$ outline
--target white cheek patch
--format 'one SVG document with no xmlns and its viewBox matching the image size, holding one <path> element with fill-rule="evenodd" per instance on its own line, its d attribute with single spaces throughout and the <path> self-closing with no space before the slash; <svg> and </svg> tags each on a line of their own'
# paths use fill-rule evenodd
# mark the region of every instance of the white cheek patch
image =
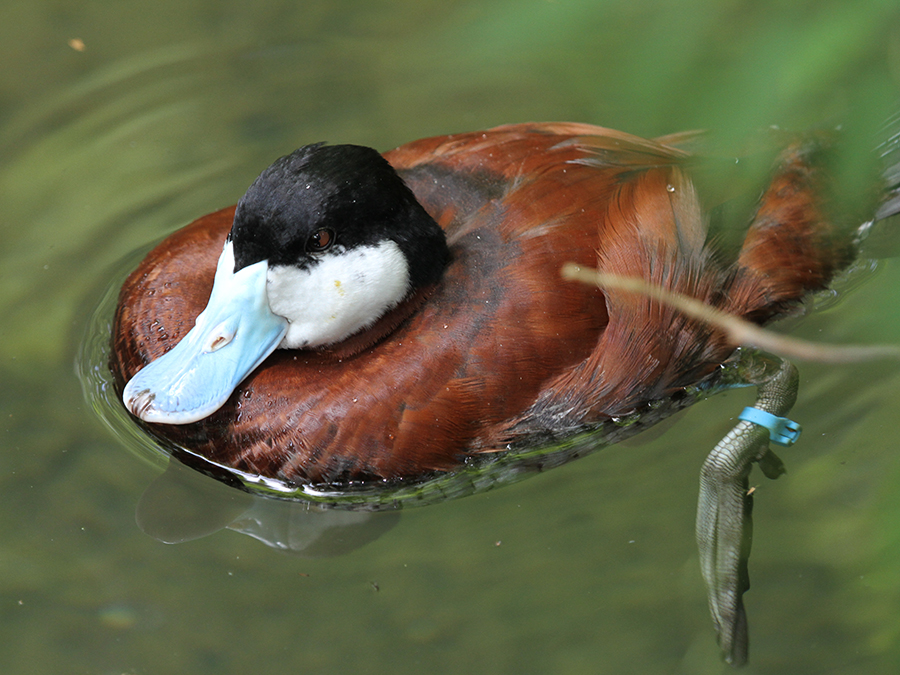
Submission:
<svg viewBox="0 0 900 675">
<path fill-rule="evenodd" d="M 375 246 L 356 247 L 348 250 L 336 249 L 323 255 L 318 263 L 305 271 L 291 266 L 269 266 L 267 278 L 267 292 L 269 304 L 272 312 L 288 319 L 290 323 L 286 334 L 280 346 L 286 348 L 318 347 L 338 342 L 369 326 L 404 299 L 410 287 L 408 262 L 394 241 L 384 241 Z"/>
</svg>

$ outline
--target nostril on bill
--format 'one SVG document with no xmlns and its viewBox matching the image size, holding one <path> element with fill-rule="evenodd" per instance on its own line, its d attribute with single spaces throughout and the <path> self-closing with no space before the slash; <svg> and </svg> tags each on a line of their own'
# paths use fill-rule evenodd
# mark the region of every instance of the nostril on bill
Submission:
<svg viewBox="0 0 900 675">
<path fill-rule="evenodd" d="M 206 352 L 213 352 L 223 347 L 231 342 L 235 335 L 235 328 L 226 321 L 221 324 L 212 332 L 214 336 L 206 348 Z"/>
<path fill-rule="evenodd" d="M 224 336 L 220 336 L 215 338 L 210 345 L 209 350 L 210 352 L 215 351 L 223 346 L 229 342 L 228 338 Z"/>
</svg>

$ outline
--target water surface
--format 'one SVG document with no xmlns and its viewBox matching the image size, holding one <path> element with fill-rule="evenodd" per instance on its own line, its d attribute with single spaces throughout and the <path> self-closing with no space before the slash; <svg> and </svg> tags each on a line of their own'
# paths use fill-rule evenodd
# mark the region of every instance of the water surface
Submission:
<svg viewBox="0 0 900 675">
<path fill-rule="evenodd" d="M 566 0 L 259 2 L 8 3 L 0 41 L 5 67 L 0 73 L 0 442 L 4 458 L 0 479 L 0 670 L 5 673 L 242 673 L 264 671 L 379 673 L 704 673 L 726 671 L 719 662 L 693 544 L 697 475 L 703 459 L 753 394 L 734 392 L 695 406 L 665 435 L 644 444 L 613 448 L 503 490 L 405 513 L 398 525 L 372 544 L 340 558 L 307 560 L 281 553 L 229 530 L 180 545 L 164 545 L 140 532 L 133 517 L 137 501 L 161 468 L 129 451 L 97 418 L 82 397 L 73 364 L 87 315 L 131 252 L 210 210 L 234 203 L 262 167 L 301 144 L 321 140 L 362 143 L 385 149 L 415 138 L 518 121 L 563 119 L 597 123 L 649 136 L 705 126 L 735 147 L 769 125 L 800 129 L 843 124 L 849 142 L 842 180 L 851 187 L 883 121 L 896 107 L 900 61 L 900 9 L 891 1 L 769 2 L 694 0 L 687 2 Z M 897 452 L 900 373 L 890 363 L 847 367 L 802 364 L 801 395 L 792 416 L 805 426 L 802 443 L 781 453 L 789 472 L 775 483 L 753 474 L 758 485 L 750 593 L 751 673 L 894 673 L 900 658 L 900 459 Z M 784 328 L 799 336 L 830 342 L 898 342 L 900 265 L 888 259 L 866 283 L 842 293 L 842 302 Z"/>
</svg>

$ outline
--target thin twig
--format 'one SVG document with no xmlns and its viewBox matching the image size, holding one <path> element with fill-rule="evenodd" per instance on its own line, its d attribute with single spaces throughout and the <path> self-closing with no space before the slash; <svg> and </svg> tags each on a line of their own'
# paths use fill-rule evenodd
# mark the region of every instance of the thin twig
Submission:
<svg viewBox="0 0 900 675">
<path fill-rule="evenodd" d="M 639 278 L 606 273 L 567 262 L 561 270 L 563 278 L 596 285 L 602 288 L 639 294 L 668 305 L 688 316 L 721 329 L 735 345 L 753 346 L 788 358 L 829 363 L 847 363 L 886 359 L 900 359 L 900 345 L 874 345 L 870 346 L 848 345 L 827 345 L 784 336 L 762 328 L 752 323 L 712 307 L 694 298 L 668 290 Z"/>
</svg>

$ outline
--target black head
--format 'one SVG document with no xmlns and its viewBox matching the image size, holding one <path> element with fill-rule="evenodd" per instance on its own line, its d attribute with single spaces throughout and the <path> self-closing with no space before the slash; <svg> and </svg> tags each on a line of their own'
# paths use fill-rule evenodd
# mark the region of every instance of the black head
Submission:
<svg viewBox="0 0 900 675">
<path fill-rule="evenodd" d="M 375 149 L 352 145 L 327 145 L 320 143 L 303 147 L 277 160 L 261 173 L 238 203 L 233 226 L 229 238 L 234 243 L 235 271 L 262 260 L 268 260 L 270 265 L 291 265 L 305 268 L 315 264 L 327 250 L 348 250 L 355 247 L 376 244 L 387 239 L 395 241 L 407 257 L 413 287 L 438 281 L 449 257 L 443 231 L 427 213 L 389 163 Z"/>
</svg>

